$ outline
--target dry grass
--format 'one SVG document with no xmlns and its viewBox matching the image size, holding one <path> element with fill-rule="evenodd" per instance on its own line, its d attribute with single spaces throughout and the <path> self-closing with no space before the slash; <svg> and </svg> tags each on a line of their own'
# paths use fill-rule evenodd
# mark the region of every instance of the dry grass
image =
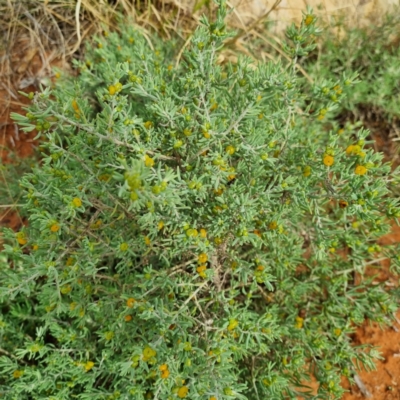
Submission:
<svg viewBox="0 0 400 400">
<path fill-rule="evenodd" d="M 96 0 L 0 0 L 0 15 L 2 15 L 2 23 L 0 27 L 0 97 L 0 135 L 5 135 L 4 130 L 10 122 L 8 113 L 24 105 L 18 91 L 38 90 L 40 83 L 47 83 L 53 76 L 53 67 L 68 68 L 72 57 L 81 57 L 84 42 L 89 38 L 105 30 L 118 30 L 118 20 L 122 14 L 145 31 L 156 31 L 168 40 L 172 35 L 179 35 L 184 43 L 198 23 L 199 17 L 203 12 L 212 17 L 215 12 L 215 5 L 211 6 L 210 1 L 196 0 L 189 9 L 188 0 Z M 229 53 L 236 52 L 252 55 L 247 49 L 245 43 L 265 20 L 271 11 L 275 9 L 281 0 L 276 0 L 271 9 L 247 27 L 243 24 L 237 28 L 239 33 L 229 44 Z M 263 54 L 261 59 L 271 58 L 267 54 Z"/>
<path fill-rule="evenodd" d="M 197 22 L 197 18 L 186 10 L 179 2 L 174 0 L 157 2 L 126 0 L 0 0 L 0 15 L 2 15 L 2 23 L 0 27 L 0 88 L 3 92 L 0 97 L 1 107 L 0 118 L 8 113 L 9 107 L 13 105 L 22 105 L 17 90 L 23 90 L 33 85 L 36 89 L 40 82 L 52 77 L 52 66 L 66 67 L 72 57 L 79 57 L 86 39 L 105 30 L 118 30 L 117 20 L 122 15 L 129 18 L 136 24 L 146 30 L 157 31 L 168 39 L 174 33 L 184 37 L 191 32 Z"/>
</svg>

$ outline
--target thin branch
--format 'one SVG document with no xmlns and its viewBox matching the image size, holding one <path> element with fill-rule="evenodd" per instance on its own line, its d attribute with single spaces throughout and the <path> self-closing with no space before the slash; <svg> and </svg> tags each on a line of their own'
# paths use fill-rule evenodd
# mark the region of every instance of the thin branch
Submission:
<svg viewBox="0 0 400 400">
<path fill-rule="evenodd" d="M 281 2 L 281 0 L 276 0 L 273 6 L 263 15 L 254 21 L 247 29 L 248 30 L 242 30 L 242 32 L 238 33 L 236 36 L 225 43 L 224 47 L 230 46 L 234 44 L 242 37 L 259 25 L 264 20 L 274 11 Z"/>
</svg>

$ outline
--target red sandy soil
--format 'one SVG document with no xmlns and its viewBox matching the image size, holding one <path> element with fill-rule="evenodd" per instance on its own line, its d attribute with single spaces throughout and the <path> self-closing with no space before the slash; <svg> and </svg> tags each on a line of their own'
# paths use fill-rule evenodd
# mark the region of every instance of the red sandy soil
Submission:
<svg viewBox="0 0 400 400">
<path fill-rule="evenodd" d="M 17 125 L 10 117 L 12 112 L 23 114 L 27 113 L 22 109 L 29 104 L 30 100 L 17 91 L 36 92 L 39 88 L 40 80 L 53 77 L 52 67 L 62 67 L 66 64 L 55 57 L 55 53 L 46 52 L 34 45 L 29 37 L 23 36 L 15 39 L 11 55 L 5 52 L 0 53 L 0 57 L 4 60 L 0 67 L 0 158 L 1 164 L 18 163 L 18 159 L 33 156 L 38 143 L 33 139 L 37 135 L 36 131 L 26 133 L 20 130 Z M 9 208 L 0 208 L 0 226 L 7 226 L 17 230 L 23 222 L 15 209 Z M 6 182 L 0 174 L 0 185 L 8 186 Z M 17 199 L 9 199 L 8 204 Z"/>
<path fill-rule="evenodd" d="M 26 93 L 38 90 L 36 85 L 41 75 L 51 76 L 51 71 L 43 66 L 43 57 L 40 57 L 39 52 L 31 49 L 26 45 L 15 46 L 20 49 L 13 57 L 14 65 L 11 61 L 11 68 L 17 68 L 9 72 L 13 80 L 13 87 L 7 86 L 7 80 L 0 81 L 0 129 L 0 158 L 3 163 L 15 162 L 10 154 L 14 154 L 18 157 L 28 157 L 33 155 L 37 144 L 33 139 L 36 135 L 36 131 L 26 134 L 18 129 L 17 125 L 10 119 L 10 112 L 25 113 L 22 107 L 29 103 L 28 99 L 16 93 L 22 79 L 34 83 L 23 88 Z M 384 360 L 376 362 L 377 371 L 369 372 L 360 372 L 359 376 L 370 394 L 370 399 L 377 400 L 391 400 L 400 399 L 400 323 L 396 323 L 392 326 L 383 330 L 376 325 L 366 321 L 362 326 L 358 328 L 353 336 L 354 345 L 368 343 L 378 347 Z M 17 212 L 10 209 L 0 208 L 0 226 L 7 226 L 17 230 L 23 223 Z M 377 279 L 381 282 L 385 281 L 388 287 L 398 286 L 398 278 L 389 272 L 389 261 L 382 263 L 382 268 Z M 343 400 L 353 400 L 365 398 L 357 386 L 349 387 L 347 380 L 343 378 L 343 386 L 350 391 L 344 395 Z M 385 236 L 379 241 L 381 245 L 400 243 L 400 228 L 394 225 L 392 233 Z M 381 137 L 377 142 L 378 148 L 382 149 L 383 145 L 392 148 L 391 144 L 383 143 Z M 60 61 L 52 60 L 51 65 L 62 65 Z M 378 270 L 374 269 L 370 274 L 376 274 Z M 400 311 L 396 316 L 400 322 Z"/>
<path fill-rule="evenodd" d="M 350 387 L 350 392 L 343 397 L 344 400 L 353 400 L 365 398 L 369 398 L 375 400 L 391 400 L 400 399 L 400 310 L 396 317 L 397 321 L 390 327 L 383 330 L 376 324 L 372 324 L 368 321 L 358 328 L 353 338 L 354 344 L 358 345 L 367 343 L 377 347 L 380 352 L 383 359 L 376 362 L 376 371 L 368 372 L 361 372 L 359 375 L 367 390 L 370 394 L 370 397 L 366 397 L 357 386 Z M 380 282 L 384 282 L 388 288 L 398 286 L 398 277 L 389 272 L 389 260 L 382 261 L 382 267 L 376 280 Z M 379 242 L 380 245 L 392 245 L 400 242 L 400 226 L 394 225 L 391 233 L 381 238 Z M 375 270 L 367 271 L 366 275 L 376 275 L 378 270 L 374 269 Z M 349 384 L 343 378 L 343 386 L 349 390 Z"/>
</svg>

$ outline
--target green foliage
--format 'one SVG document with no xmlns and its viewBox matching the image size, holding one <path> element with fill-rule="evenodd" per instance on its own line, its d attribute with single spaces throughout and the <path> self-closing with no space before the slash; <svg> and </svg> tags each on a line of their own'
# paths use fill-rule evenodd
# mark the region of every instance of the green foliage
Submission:
<svg viewBox="0 0 400 400">
<path fill-rule="evenodd" d="M 216 22 L 203 21 L 180 57 L 172 55 L 171 47 L 128 27 L 97 40 L 97 47 L 89 48 L 78 77 L 65 80 L 35 95 L 27 117 L 14 116 L 28 130 L 36 126 L 42 136 L 43 162 L 20 180 L 25 189 L 29 226 L 16 233 L 5 230 L 7 242 L 2 253 L 2 354 L 0 361 L 0 386 L 4 399 L 282 399 L 314 396 L 303 392 L 311 370 L 320 384 L 318 398 L 341 398 L 340 375 L 351 376 L 359 362 L 370 368 L 377 351 L 352 346 L 348 334 L 367 318 L 385 324 L 396 308 L 396 298 L 366 276 L 356 285 L 355 276 L 362 275 L 367 265 L 379 267 L 376 256 L 391 256 L 391 249 L 378 246 L 375 240 L 389 229 L 388 220 L 400 216 L 399 204 L 388 195 L 395 176 L 380 155 L 365 147 L 366 130 L 346 134 L 321 129 L 352 86 L 355 76 L 344 76 L 327 87 L 336 97 L 326 99 L 325 85 L 316 85 L 310 97 L 303 91 L 293 63 L 313 49 L 312 37 L 319 33 L 310 9 L 300 28 L 290 27 L 286 47 L 294 66 L 286 69 L 279 62 L 256 65 L 244 57 L 235 64 L 217 64 L 223 41 L 231 35 L 224 27 L 225 7 L 221 4 Z"/>
<path fill-rule="evenodd" d="M 398 83 L 400 78 L 400 72 L 398 66 L 398 62 L 400 54 L 400 45 L 398 29 L 399 23 L 399 11 L 386 16 L 381 24 L 361 29 L 355 28 L 348 30 L 342 37 L 331 33 L 324 35 L 321 44 L 321 48 L 316 61 L 314 57 L 306 58 L 302 64 L 310 75 L 328 79 L 340 76 L 344 73 L 351 74 L 357 71 L 361 81 L 356 85 L 342 105 L 343 109 L 354 112 L 356 116 L 363 114 L 363 110 L 356 110 L 362 108 L 367 108 L 367 112 L 381 115 L 388 120 L 398 119 L 400 115 L 400 91 Z M 343 27 L 338 31 L 343 33 Z"/>
</svg>

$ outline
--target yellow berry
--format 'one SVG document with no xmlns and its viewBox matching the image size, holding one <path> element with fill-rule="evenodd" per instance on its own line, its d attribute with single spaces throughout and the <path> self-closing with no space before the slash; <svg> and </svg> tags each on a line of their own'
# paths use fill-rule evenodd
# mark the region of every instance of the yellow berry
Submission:
<svg viewBox="0 0 400 400">
<path fill-rule="evenodd" d="M 238 326 L 239 322 L 235 319 L 231 319 L 229 322 L 229 324 L 227 328 L 228 331 L 232 331 L 233 330 Z"/>
<path fill-rule="evenodd" d="M 23 372 L 24 371 L 19 370 L 15 370 L 13 373 L 13 377 L 16 379 L 20 378 L 22 376 Z"/>
<path fill-rule="evenodd" d="M 367 170 L 367 168 L 366 167 L 361 165 L 357 165 L 354 171 L 355 174 L 358 175 L 362 175 L 366 174 Z"/>
<path fill-rule="evenodd" d="M 334 163 L 334 157 L 330 155 L 326 154 L 325 154 L 323 158 L 323 164 L 328 167 L 333 165 Z"/>
<path fill-rule="evenodd" d="M 67 286 L 62 287 L 60 291 L 61 291 L 62 294 L 67 294 L 71 292 L 72 290 L 71 286 L 69 285 L 65 285 Z"/>
<path fill-rule="evenodd" d="M 169 377 L 170 373 L 168 369 L 167 369 L 163 371 L 162 370 L 161 377 L 163 379 L 167 379 Z"/>
<path fill-rule="evenodd" d="M 218 245 L 222 244 L 223 240 L 221 238 L 217 237 L 214 239 L 214 243 L 217 245 Z"/>
<path fill-rule="evenodd" d="M 146 346 L 143 351 L 142 353 L 145 359 L 149 359 L 156 356 L 157 352 L 149 346 Z"/>
<path fill-rule="evenodd" d="M 73 199 L 72 202 L 75 207 L 81 207 L 82 203 L 81 199 L 76 197 L 76 198 Z"/>
<path fill-rule="evenodd" d="M 207 262 L 208 261 L 208 257 L 207 254 L 203 253 L 201 253 L 198 257 L 198 262 L 201 264 L 203 264 Z"/>
<path fill-rule="evenodd" d="M 276 221 L 271 221 L 268 226 L 270 230 L 274 230 L 277 229 L 278 225 Z"/>
<path fill-rule="evenodd" d="M 159 368 L 160 371 L 166 371 L 168 368 L 167 364 L 162 364 Z"/>
<path fill-rule="evenodd" d="M 147 129 L 151 129 L 149 128 L 153 127 L 153 122 L 151 121 L 147 121 L 144 123 L 144 127 Z"/>
<path fill-rule="evenodd" d="M 114 85 L 110 85 L 108 88 L 108 90 L 109 94 L 113 96 L 116 92 L 117 91 L 115 86 Z"/>
<path fill-rule="evenodd" d="M 185 398 L 187 396 L 189 389 L 187 386 L 183 386 L 178 390 L 177 394 L 179 398 Z"/>
<path fill-rule="evenodd" d="M 144 158 L 145 160 L 145 166 L 148 167 L 153 167 L 155 162 L 153 158 L 150 157 L 146 154 Z"/>
<path fill-rule="evenodd" d="M 186 231 L 186 235 L 189 237 L 196 237 L 198 236 L 198 232 L 197 229 L 189 229 Z"/>
<path fill-rule="evenodd" d="M 306 165 L 303 169 L 303 175 L 304 177 L 308 177 L 310 176 L 312 171 L 311 167 L 307 165 L 307 167 Z"/>
<path fill-rule="evenodd" d="M 230 145 L 225 148 L 227 149 L 225 149 L 227 154 L 232 155 L 235 153 L 235 147 L 234 147 L 231 145 Z"/>
<path fill-rule="evenodd" d="M 304 319 L 301 317 L 297 316 L 296 319 L 296 325 L 295 323 L 296 328 L 301 329 L 303 327 Z"/>
<path fill-rule="evenodd" d="M 84 365 L 86 371 L 90 371 L 93 367 L 94 366 L 94 362 L 90 361 L 89 361 L 85 363 L 85 367 Z"/>
<path fill-rule="evenodd" d="M 352 225 L 353 229 L 358 229 L 358 228 L 360 224 L 358 221 L 354 221 L 353 223 L 352 221 Z"/>
<path fill-rule="evenodd" d="M 124 252 L 125 251 L 127 251 L 129 247 L 128 243 L 124 242 L 120 245 L 120 250 Z"/>
<path fill-rule="evenodd" d="M 162 221 L 160 221 L 157 226 L 158 226 L 158 230 L 161 230 L 164 226 L 164 222 Z"/>
</svg>

